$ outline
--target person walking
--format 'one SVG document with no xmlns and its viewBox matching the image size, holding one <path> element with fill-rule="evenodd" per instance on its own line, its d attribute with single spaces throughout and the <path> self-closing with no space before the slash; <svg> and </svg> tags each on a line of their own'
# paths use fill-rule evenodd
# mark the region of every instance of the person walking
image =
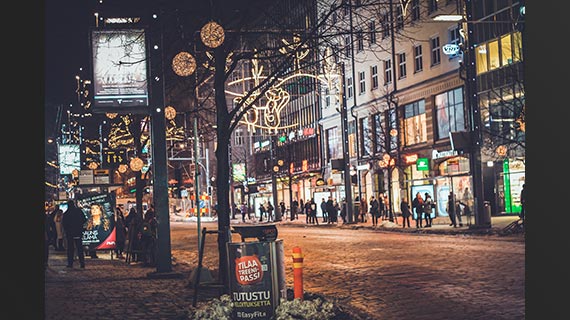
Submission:
<svg viewBox="0 0 570 320">
<path fill-rule="evenodd" d="M 422 197 L 420 192 L 417 192 L 416 197 L 413 199 L 412 204 L 412 209 L 414 210 L 415 214 L 414 218 L 416 223 L 416 228 L 422 228 L 423 210 L 424 206 L 423 205 L 424 201 Z"/>
<path fill-rule="evenodd" d="M 425 220 L 426 224 L 425 227 L 432 227 L 432 224 L 433 220 L 431 214 L 432 216 L 433 209 L 435 206 L 434 202 L 431 196 L 427 191 L 425 195 L 424 207 L 423 208 Z"/>
<path fill-rule="evenodd" d="M 365 223 L 363 222 L 367 222 L 366 215 L 367 217 L 368 209 L 368 204 L 365 197 L 363 196 L 361 199 L 359 211 L 360 218 L 360 222 Z"/>
<path fill-rule="evenodd" d="M 56 208 L 55 213 L 53 217 L 56 233 L 56 245 L 55 250 L 58 251 L 65 251 L 64 244 L 64 232 L 62 222 L 64 213 L 63 212 L 59 206 L 60 205 L 56 205 Z"/>
<path fill-rule="evenodd" d="M 118 259 L 124 259 L 124 254 L 123 256 L 126 240 L 126 232 L 127 234 L 125 218 L 121 208 L 116 206 L 115 217 L 115 224 L 116 246 L 114 251 L 116 254 Z"/>
<path fill-rule="evenodd" d="M 273 216 L 274 208 L 274 207 L 270 201 L 268 201 L 267 204 L 267 209 L 266 207 L 267 215 L 267 221 L 273 221 L 274 219 L 274 214 Z"/>
<path fill-rule="evenodd" d="M 331 224 L 335 222 L 335 218 L 334 217 L 336 209 L 334 207 L 334 202 L 332 196 L 329 196 L 326 202 L 325 203 L 325 208 L 324 212 L 326 212 L 327 216 L 327 220 L 323 220 L 323 222 L 327 222 L 327 224 Z"/>
<path fill-rule="evenodd" d="M 412 215 L 408 202 L 404 199 L 403 198 L 400 204 L 400 209 L 402 214 L 403 220 L 403 224 L 402 228 L 405 228 L 407 223 L 408 228 L 411 228 L 410 223 L 410 216 Z"/>
<path fill-rule="evenodd" d="M 342 200 L 342 204 L 340 208 L 340 215 L 342 219 L 344 225 L 345 224 L 347 223 L 346 215 L 347 211 L 346 213 L 347 208 L 346 204 L 346 199 L 343 198 Z"/>
<path fill-rule="evenodd" d="M 85 268 L 85 259 L 82 241 L 82 234 L 84 230 L 84 224 L 88 221 L 82 210 L 75 206 L 74 200 L 69 200 L 67 203 L 68 208 L 63 217 L 62 222 L 67 241 L 67 268 L 72 268 L 73 266 L 75 253 L 77 255 L 81 268 Z"/>
<path fill-rule="evenodd" d="M 292 221 L 296 219 L 297 217 L 297 213 L 299 206 L 299 202 L 295 198 L 291 203 L 290 208 L 291 206 L 290 215 L 290 221 Z"/>
<path fill-rule="evenodd" d="M 379 203 L 377 199 L 373 196 L 371 196 L 370 201 L 370 213 L 372 220 L 372 224 L 373 226 L 377 226 L 378 222 L 379 212 Z"/>
<path fill-rule="evenodd" d="M 323 197 L 320 204 L 320 207 L 323 219 L 323 222 L 327 222 L 327 215 L 328 217 L 327 208 L 327 200 L 326 202 L 324 197 Z"/>
<path fill-rule="evenodd" d="M 264 215 L 266 214 L 266 209 L 263 203 L 260 203 L 258 210 L 259 210 L 259 222 L 263 222 Z"/>
<path fill-rule="evenodd" d="M 456 218 L 456 214 L 455 197 L 452 190 L 451 192 L 450 190 L 448 197 L 447 210 L 450 220 L 451 221 L 450 226 L 457 227 Z"/>
<path fill-rule="evenodd" d="M 139 253 L 141 249 L 140 242 L 140 231 L 143 220 L 142 215 L 138 213 L 134 204 L 130 209 L 125 221 L 127 228 L 127 253 L 126 260 L 128 264 L 132 261 L 140 261 L 141 257 Z"/>
</svg>

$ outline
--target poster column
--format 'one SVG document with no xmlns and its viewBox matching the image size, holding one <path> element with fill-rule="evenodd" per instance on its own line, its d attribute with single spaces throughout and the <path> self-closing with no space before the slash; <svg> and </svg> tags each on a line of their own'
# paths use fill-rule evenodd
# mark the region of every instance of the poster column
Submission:
<svg viewBox="0 0 570 320">
<path fill-rule="evenodd" d="M 281 298 L 286 299 L 286 290 L 283 242 L 280 238 L 274 241 L 260 241 L 228 243 L 228 248 L 230 287 L 230 293 L 233 304 L 232 319 L 267 319 L 272 318 Z"/>
</svg>

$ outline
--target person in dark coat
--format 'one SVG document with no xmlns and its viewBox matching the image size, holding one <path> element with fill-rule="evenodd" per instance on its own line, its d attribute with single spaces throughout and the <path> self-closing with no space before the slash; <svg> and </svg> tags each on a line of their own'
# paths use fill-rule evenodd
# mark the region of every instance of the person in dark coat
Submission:
<svg viewBox="0 0 570 320">
<path fill-rule="evenodd" d="M 450 220 L 451 221 L 450 226 L 457 227 L 456 216 L 456 200 L 454 195 L 452 191 L 450 191 L 448 197 L 447 209 Z"/>
<path fill-rule="evenodd" d="M 77 254 L 80 265 L 81 268 L 85 268 L 85 259 L 82 241 L 82 236 L 87 218 L 81 209 L 75 206 L 74 200 L 69 200 L 67 203 L 68 209 L 64 214 L 62 223 L 65 231 L 67 242 L 67 267 L 72 269 L 73 265 L 75 252 Z"/>
<path fill-rule="evenodd" d="M 121 208 L 116 206 L 115 217 L 115 223 L 116 245 L 115 251 L 118 259 L 124 259 L 124 255 L 123 255 L 125 247 L 127 230 L 126 225 L 125 218 Z"/>
<path fill-rule="evenodd" d="M 410 224 L 410 216 L 412 215 L 408 202 L 404 199 L 403 198 L 400 204 L 400 209 L 402 214 L 403 220 L 403 226 L 401 227 L 405 228 L 407 223 L 409 229 L 411 227 Z"/>
<path fill-rule="evenodd" d="M 422 221 L 423 217 L 422 216 L 424 209 L 424 201 L 422 197 L 420 192 L 417 192 L 416 197 L 413 199 L 412 204 L 412 209 L 414 209 L 416 214 L 416 220 L 415 218 L 416 224 L 416 228 L 422 228 Z"/>
</svg>

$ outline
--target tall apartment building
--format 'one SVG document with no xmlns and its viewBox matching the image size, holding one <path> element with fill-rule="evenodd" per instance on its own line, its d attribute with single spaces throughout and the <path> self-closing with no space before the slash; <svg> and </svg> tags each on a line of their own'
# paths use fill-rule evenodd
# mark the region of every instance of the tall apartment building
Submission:
<svg viewBox="0 0 570 320">
<path fill-rule="evenodd" d="M 323 33 L 334 35 L 323 50 L 344 70 L 343 86 L 324 87 L 321 93 L 322 115 L 324 179 L 341 198 L 346 195 L 343 182 L 347 172 L 351 175 L 353 199 L 377 197 L 380 192 L 387 196 L 392 212 L 398 212 L 401 199 L 410 201 L 418 193 L 429 193 L 436 200 L 438 216 L 447 216 L 447 197 L 450 191 L 473 211 L 485 201 L 485 210 L 516 212 L 518 203 L 517 195 L 524 181 L 524 127 L 524 85 L 522 81 L 522 38 L 516 23 L 520 26 L 520 3 L 507 1 L 441 1 L 431 0 L 391 1 L 330 1 L 331 5 L 341 2 L 341 9 L 331 15 L 329 23 L 322 26 Z M 344 171 L 336 165 L 343 156 L 343 141 L 348 147 L 350 170 Z M 464 23 L 437 21 L 440 15 L 464 15 Z M 469 215 L 467 223 L 485 225 L 488 211 L 478 218 Z M 345 120 L 340 111 L 344 100 L 348 111 Z M 469 66 L 473 68 L 472 77 L 466 76 Z M 483 190 L 478 198 L 474 186 Z M 342 128 L 343 119 L 348 123 L 347 129 Z M 468 51 L 468 43 L 474 45 Z M 336 93 L 340 89 L 342 99 Z M 470 148 L 477 142 L 478 148 Z"/>
</svg>

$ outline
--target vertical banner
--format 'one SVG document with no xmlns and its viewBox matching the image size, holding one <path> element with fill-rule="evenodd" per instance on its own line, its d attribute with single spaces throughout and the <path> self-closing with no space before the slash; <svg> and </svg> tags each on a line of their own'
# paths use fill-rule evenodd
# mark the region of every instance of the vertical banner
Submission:
<svg viewBox="0 0 570 320">
<path fill-rule="evenodd" d="M 115 220 L 114 211 L 116 201 L 114 192 L 102 194 L 91 195 L 77 199 L 77 204 L 87 218 L 84 228 L 82 239 L 83 245 L 96 250 L 107 250 L 116 248 Z"/>
<path fill-rule="evenodd" d="M 232 319 L 271 319 L 281 298 L 286 298 L 285 275 L 285 270 L 283 258 L 283 243 L 281 239 L 276 241 L 228 243 L 228 250 L 230 281 L 230 293 L 233 304 Z"/>
<path fill-rule="evenodd" d="M 149 97 L 147 63 L 145 33 L 144 29 L 94 29 L 91 34 L 91 50 L 93 66 L 93 108 L 107 108 L 130 107 L 147 107 Z"/>
</svg>

